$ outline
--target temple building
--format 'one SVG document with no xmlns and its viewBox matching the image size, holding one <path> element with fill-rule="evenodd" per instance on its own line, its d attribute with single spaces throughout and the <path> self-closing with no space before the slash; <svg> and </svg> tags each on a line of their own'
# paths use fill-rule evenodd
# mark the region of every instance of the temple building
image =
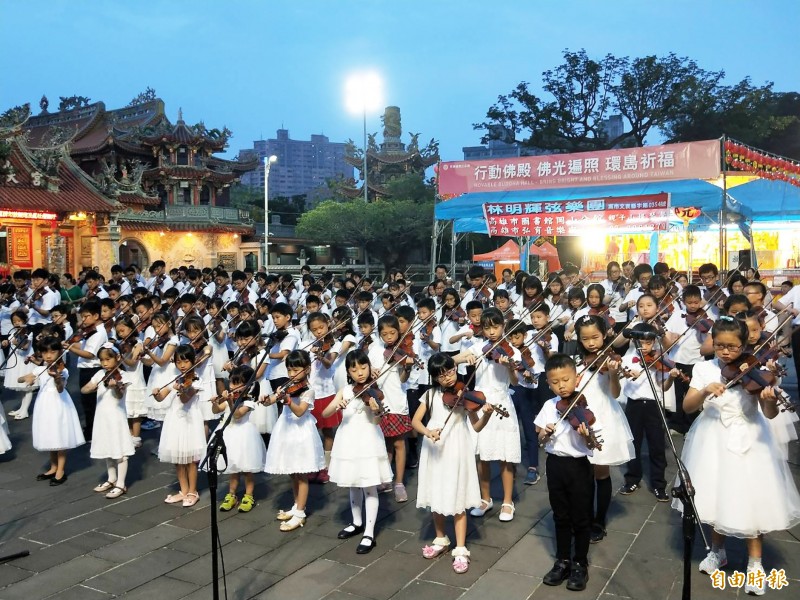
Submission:
<svg viewBox="0 0 800 600">
<path fill-rule="evenodd" d="M 179 109 L 175 125 L 166 116 L 163 102 L 149 89 L 122 109 L 107 110 L 103 102 L 90 103 L 87 97 L 62 98 L 57 112 L 48 112 L 49 101 L 43 96 L 39 114 L 31 117 L 25 108 L 8 112 L 0 127 L 0 163 L 13 171 L 13 178 L 0 169 L 0 209 L 18 213 L 15 220 L 0 211 L 0 233 L 10 236 L 7 256 L 0 258 L 11 270 L 46 264 L 55 272 L 74 271 L 96 265 L 105 273 L 113 263 L 146 265 L 159 258 L 171 265 L 190 264 L 201 267 L 223 264 L 229 268 L 258 267 L 260 243 L 248 211 L 229 206 L 229 188 L 245 173 L 258 167 L 258 160 L 226 160 L 213 156 L 226 148 L 230 132 L 226 129 L 207 129 L 203 123 L 187 126 Z M 18 255 L 29 240 L 28 258 Z M 45 216 L 32 216 L 37 210 Z"/>
<path fill-rule="evenodd" d="M 401 124 L 400 107 L 389 106 L 382 117 L 383 127 L 383 142 L 378 146 L 375 133 L 368 136 L 367 149 L 367 195 L 370 201 L 389 195 L 384 184 L 392 178 L 410 173 L 416 173 L 423 177 L 426 169 L 439 161 L 438 142 L 432 139 L 423 149 L 419 147 L 419 134 L 410 134 L 411 140 L 407 146 L 401 141 L 402 129 Z M 346 161 L 358 170 L 360 180 L 364 181 L 364 158 L 363 149 L 357 148 L 351 139 L 347 144 Z M 346 194 L 353 198 L 364 195 L 363 189 L 353 186 L 342 188 Z"/>
</svg>

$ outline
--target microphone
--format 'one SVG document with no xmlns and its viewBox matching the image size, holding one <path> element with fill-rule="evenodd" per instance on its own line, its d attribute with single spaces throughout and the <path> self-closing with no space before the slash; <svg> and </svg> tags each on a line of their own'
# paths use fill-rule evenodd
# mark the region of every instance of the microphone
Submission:
<svg viewBox="0 0 800 600">
<path fill-rule="evenodd" d="M 658 336 L 655 332 L 645 331 L 641 331 L 633 329 L 624 329 L 623 332 L 623 337 L 627 339 L 632 339 L 641 341 L 643 340 L 652 341 L 656 340 Z"/>
</svg>

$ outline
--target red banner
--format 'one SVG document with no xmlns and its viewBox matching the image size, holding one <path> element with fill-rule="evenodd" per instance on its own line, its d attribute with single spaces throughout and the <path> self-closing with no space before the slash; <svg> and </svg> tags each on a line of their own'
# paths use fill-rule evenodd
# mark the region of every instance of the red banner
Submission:
<svg viewBox="0 0 800 600">
<path fill-rule="evenodd" d="M 656 194 L 624 197 L 542 202 L 508 202 L 486 203 L 483 207 L 489 235 L 515 237 L 567 235 L 601 235 L 610 231 L 643 232 L 666 231 L 670 217 L 669 194 Z"/>
<path fill-rule="evenodd" d="M 584 186 L 687 179 L 712 179 L 721 173 L 720 142 L 716 140 L 570 154 L 559 154 L 474 161 L 456 161 L 440 163 L 437 175 L 439 196 L 450 197 L 472 192 L 495 192 Z"/>
</svg>

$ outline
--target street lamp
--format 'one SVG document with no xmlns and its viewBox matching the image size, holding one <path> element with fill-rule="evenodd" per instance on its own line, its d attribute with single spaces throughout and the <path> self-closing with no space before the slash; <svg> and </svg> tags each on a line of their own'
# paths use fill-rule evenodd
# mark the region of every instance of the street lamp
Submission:
<svg viewBox="0 0 800 600">
<path fill-rule="evenodd" d="M 351 113 L 363 115 L 363 143 L 364 159 L 363 172 L 364 202 L 368 201 L 367 149 L 367 137 L 366 120 L 367 110 L 379 110 L 382 99 L 382 81 L 376 72 L 365 72 L 351 75 L 346 82 L 346 102 L 348 109 Z"/>
<path fill-rule="evenodd" d="M 265 269 L 268 273 L 269 257 L 268 249 L 269 241 L 269 216 L 268 212 L 269 194 L 269 176 L 271 165 L 277 161 L 277 156 L 271 155 L 268 157 L 264 157 L 264 169 L 265 173 L 264 182 L 264 223 L 265 227 L 264 236 L 264 263 Z"/>
</svg>

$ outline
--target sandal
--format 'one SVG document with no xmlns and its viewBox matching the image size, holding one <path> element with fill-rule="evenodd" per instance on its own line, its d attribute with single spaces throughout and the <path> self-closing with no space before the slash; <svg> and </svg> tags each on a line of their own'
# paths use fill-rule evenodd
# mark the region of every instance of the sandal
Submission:
<svg viewBox="0 0 800 600">
<path fill-rule="evenodd" d="M 183 507 L 191 507 L 195 505 L 199 500 L 199 494 L 196 492 L 188 492 L 185 497 L 182 504 Z"/>
<path fill-rule="evenodd" d="M 434 559 L 440 556 L 449 550 L 451 542 L 447 536 L 442 537 L 438 537 L 434 539 L 431 545 L 423 547 L 422 552 L 424 558 L 429 559 Z"/>
<path fill-rule="evenodd" d="M 115 499 L 121 496 L 127 492 L 127 488 L 123 487 L 113 486 L 111 487 L 113 488 L 104 496 L 108 499 Z"/>
<path fill-rule="evenodd" d="M 183 502 L 186 497 L 184 496 L 182 492 L 177 493 L 179 494 L 174 494 L 168 495 L 164 502 L 170 504 L 177 504 Z"/>
<path fill-rule="evenodd" d="M 294 512 L 296 509 L 296 505 L 293 505 L 293 507 L 287 511 L 280 509 L 276 517 L 278 521 L 288 521 L 294 516 Z"/>
<path fill-rule="evenodd" d="M 469 568 L 470 558 L 470 552 L 464 547 L 457 547 L 452 551 L 453 561 L 453 569 L 455 573 L 460 574 L 466 573 Z"/>
<path fill-rule="evenodd" d="M 92 491 L 100 493 L 107 492 L 115 486 L 115 482 L 106 481 L 106 482 L 100 484 L 94 487 Z"/>
<path fill-rule="evenodd" d="M 300 527 L 303 527 L 306 521 L 306 513 L 303 511 L 294 510 L 292 517 L 289 520 L 282 523 L 279 528 L 281 532 L 287 532 L 292 531 Z"/>
</svg>

